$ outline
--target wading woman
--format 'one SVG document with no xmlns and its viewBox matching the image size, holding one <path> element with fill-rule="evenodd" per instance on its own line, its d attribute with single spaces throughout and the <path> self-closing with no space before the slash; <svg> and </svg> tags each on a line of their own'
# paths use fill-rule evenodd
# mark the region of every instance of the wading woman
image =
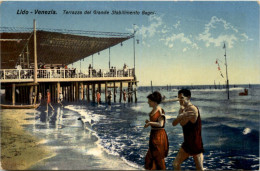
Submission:
<svg viewBox="0 0 260 171">
<path fill-rule="evenodd" d="M 164 158 L 167 157 L 169 148 L 168 138 L 164 128 L 166 119 L 164 113 L 164 111 L 159 105 L 162 100 L 162 96 L 159 92 L 155 91 L 155 92 L 147 96 L 149 106 L 152 107 L 152 111 L 149 113 L 150 121 L 146 120 L 145 128 L 151 126 L 150 138 L 149 143 L 149 148 L 145 158 L 145 169 L 152 170 L 164 170 L 166 169 L 165 162 Z"/>
</svg>

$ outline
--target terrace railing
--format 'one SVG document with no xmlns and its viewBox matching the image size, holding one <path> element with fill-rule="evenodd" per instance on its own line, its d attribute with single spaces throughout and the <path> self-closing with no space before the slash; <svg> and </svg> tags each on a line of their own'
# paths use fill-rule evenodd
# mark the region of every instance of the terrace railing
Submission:
<svg viewBox="0 0 260 171">
<path fill-rule="evenodd" d="M 85 70 L 65 69 L 38 69 L 37 72 L 37 78 L 45 79 L 58 78 L 87 78 L 96 78 L 101 77 L 99 78 L 106 77 L 134 77 L 134 69 L 123 69 L 119 70 L 113 69 L 91 69 Z M 34 77 L 34 70 L 32 69 L 20 69 L 22 70 L 14 69 L 0 69 L 0 80 L 11 80 L 16 79 L 20 80 L 33 79 Z"/>
</svg>

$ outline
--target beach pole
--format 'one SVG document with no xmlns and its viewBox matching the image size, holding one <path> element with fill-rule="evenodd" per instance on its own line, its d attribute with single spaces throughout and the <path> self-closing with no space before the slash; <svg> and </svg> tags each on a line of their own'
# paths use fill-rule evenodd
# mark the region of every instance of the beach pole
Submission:
<svg viewBox="0 0 260 171">
<path fill-rule="evenodd" d="M 12 104 L 15 105 L 15 84 L 12 84 Z"/>
<path fill-rule="evenodd" d="M 151 90 L 153 94 L 153 91 L 152 80 L 151 81 Z"/>
<path fill-rule="evenodd" d="M 227 94 L 228 100 L 229 98 L 229 82 L 228 75 L 227 64 L 226 51 L 226 47 L 224 42 L 224 47 L 223 47 L 225 50 L 225 55 L 224 53 L 225 58 L 226 72 L 226 77 L 227 79 L 226 84 Z"/>
</svg>

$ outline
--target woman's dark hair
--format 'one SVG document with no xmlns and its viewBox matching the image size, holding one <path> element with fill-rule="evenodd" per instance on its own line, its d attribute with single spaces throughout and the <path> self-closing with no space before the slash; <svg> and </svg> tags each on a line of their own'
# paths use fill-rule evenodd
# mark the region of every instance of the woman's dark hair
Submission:
<svg viewBox="0 0 260 171">
<path fill-rule="evenodd" d="M 158 91 L 156 91 L 151 94 L 146 97 L 152 101 L 157 102 L 155 103 L 160 104 L 162 100 L 162 96 L 161 95 Z"/>
</svg>

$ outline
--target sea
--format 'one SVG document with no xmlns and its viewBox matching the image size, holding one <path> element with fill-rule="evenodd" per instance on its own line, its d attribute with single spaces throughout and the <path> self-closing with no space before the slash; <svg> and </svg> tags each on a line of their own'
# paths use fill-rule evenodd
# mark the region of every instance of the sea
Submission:
<svg viewBox="0 0 260 171">
<path fill-rule="evenodd" d="M 47 113 L 45 105 L 41 105 L 38 109 L 28 113 L 34 120 L 33 124 L 24 126 L 31 134 L 41 139 L 41 143 L 48 147 L 52 152 L 56 154 L 55 156 L 35 164 L 28 170 L 101 170 L 105 169 L 112 170 L 140 170 L 144 168 L 144 161 L 148 148 L 150 128 L 144 128 L 145 120 L 148 119 L 149 112 L 152 110 L 147 103 L 147 96 L 153 91 L 158 91 L 168 99 L 176 98 L 179 88 L 187 88 L 191 90 L 192 95 L 191 102 L 199 108 L 202 121 L 202 137 L 205 151 L 204 156 L 204 168 L 211 170 L 232 170 L 236 169 L 251 170 L 259 170 L 259 144 L 260 98 L 260 85 L 239 85 L 235 86 L 231 86 L 229 92 L 230 100 L 227 99 L 227 91 L 223 88 L 215 88 L 211 86 L 168 86 L 146 87 L 138 87 L 137 92 L 138 103 L 118 103 L 119 95 L 117 94 L 117 102 L 113 102 L 110 108 L 103 100 L 100 105 L 84 101 L 72 102 L 64 102 L 64 108 L 58 104 L 54 104 L 55 110 L 53 111 L 49 108 Z M 173 168 L 172 164 L 183 141 L 182 127 L 179 125 L 172 127 L 172 121 L 176 118 L 180 106 L 178 102 L 167 102 L 159 105 L 166 111 L 166 123 L 165 127 L 169 140 L 169 152 L 168 156 L 165 160 L 167 169 L 172 170 Z M 182 169 L 191 170 L 196 169 L 192 156 L 181 164 Z M 239 96 L 239 93 L 244 91 L 244 87 L 248 89 L 248 96 Z M 104 92 L 101 96 L 102 100 L 104 99 Z"/>
</svg>

